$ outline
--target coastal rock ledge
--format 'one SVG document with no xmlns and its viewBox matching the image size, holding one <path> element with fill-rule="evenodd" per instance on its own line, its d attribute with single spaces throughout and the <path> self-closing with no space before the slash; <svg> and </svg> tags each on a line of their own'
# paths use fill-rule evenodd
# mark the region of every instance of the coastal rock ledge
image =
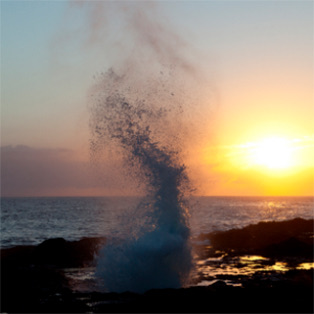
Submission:
<svg viewBox="0 0 314 314">
<path fill-rule="evenodd" d="M 141 295 L 132 292 L 116 293 L 82 292 L 74 291 L 63 271 L 68 268 L 83 268 L 93 266 L 98 250 L 106 242 L 106 238 L 84 238 L 78 241 L 67 241 L 61 238 L 47 240 L 36 246 L 19 246 L 11 248 L 1 249 L 1 312 L 12 313 L 95 313 L 114 312 L 153 313 L 167 312 L 248 313 L 313 313 L 313 268 L 307 269 L 299 269 L 295 267 L 288 271 L 282 273 L 274 279 L 273 273 L 264 272 L 262 276 L 249 276 L 241 279 L 243 283 L 242 287 L 229 285 L 224 280 L 219 280 L 207 286 L 199 286 L 177 289 L 168 289 L 150 290 Z M 198 237 L 199 243 L 195 249 L 199 260 L 204 260 L 222 253 L 231 258 L 247 254 L 258 254 L 272 260 L 286 261 L 293 265 L 298 265 L 305 262 L 313 264 L 313 219 L 307 220 L 299 218 L 293 220 L 278 222 L 263 222 L 240 229 L 203 234 Z M 211 245 L 200 243 L 208 241 Z"/>
</svg>

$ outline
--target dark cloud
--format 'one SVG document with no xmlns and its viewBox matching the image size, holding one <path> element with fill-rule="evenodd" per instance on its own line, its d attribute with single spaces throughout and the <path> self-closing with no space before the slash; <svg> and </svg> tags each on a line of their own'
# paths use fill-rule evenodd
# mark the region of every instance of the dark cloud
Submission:
<svg viewBox="0 0 314 314">
<path fill-rule="evenodd" d="M 64 149 L 42 149 L 25 146 L 5 146 L 1 148 L 1 196 L 17 196 L 74 195 L 85 195 L 106 194 L 106 191 L 114 192 L 115 173 L 111 173 L 112 180 L 109 182 L 104 182 L 97 177 L 94 170 L 88 161 L 81 161 L 78 155 L 75 151 Z"/>
</svg>

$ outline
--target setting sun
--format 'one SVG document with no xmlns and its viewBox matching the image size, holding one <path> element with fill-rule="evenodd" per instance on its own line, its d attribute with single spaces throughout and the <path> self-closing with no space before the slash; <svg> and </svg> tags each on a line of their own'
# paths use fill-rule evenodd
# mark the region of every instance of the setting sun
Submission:
<svg viewBox="0 0 314 314">
<path fill-rule="evenodd" d="M 272 138 L 267 138 L 261 141 L 256 143 L 252 148 L 252 152 L 251 157 L 253 163 L 266 167 L 270 169 L 285 169 L 293 165 L 292 154 L 293 148 L 290 142 L 286 139 L 278 137 L 270 137 Z"/>
<path fill-rule="evenodd" d="M 282 131 L 277 133 L 253 136 L 251 131 L 247 138 L 243 138 L 240 143 L 232 143 L 224 145 L 212 146 L 205 148 L 202 155 L 204 168 L 204 173 L 211 175 L 211 179 L 206 186 L 207 190 L 214 194 L 219 194 L 220 191 L 226 191 L 230 195 L 237 195 L 241 194 L 252 195 L 313 195 L 314 179 L 314 135 L 291 135 L 287 132 Z"/>
</svg>

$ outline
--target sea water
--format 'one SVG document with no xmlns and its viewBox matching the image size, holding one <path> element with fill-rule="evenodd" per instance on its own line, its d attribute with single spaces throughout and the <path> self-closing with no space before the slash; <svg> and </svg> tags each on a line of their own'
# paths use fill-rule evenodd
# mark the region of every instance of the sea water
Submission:
<svg viewBox="0 0 314 314">
<path fill-rule="evenodd" d="M 84 237 L 113 237 L 127 231 L 126 218 L 131 215 L 141 199 L 140 197 L 27 197 L 1 197 L 1 227 L 0 231 L 1 249 L 21 245 L 36 245 L 49 238 L 63 237 L 67 240 L 78 240 Z M 314 197 L 192 197 L 190 201 L 192 205 L 190 209 L 190 222 L 191 238 L 195 237 L 201 233 L 207 233 L 219 230 L 228 230 L 234 228 L 239 228 L 262 221 L 282 221 L 300 217 L 306 219 L 314 218 Z"/>
</svg>

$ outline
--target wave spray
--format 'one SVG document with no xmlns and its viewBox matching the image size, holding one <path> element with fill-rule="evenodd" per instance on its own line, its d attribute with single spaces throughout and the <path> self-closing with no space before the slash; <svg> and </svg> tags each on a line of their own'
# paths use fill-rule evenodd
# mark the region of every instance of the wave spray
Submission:
<svg viewBox="0 0 314 314">
<path fill-rule="evenodd" d="M 123 191 L 122 194 L 142 194 L 146 195 L 123 224 L 119 235 L 108 240 L 106 245 L 99 253 L 96 273 L 101 280 L 106 291 L 120 292 L 127 291 L 142 292 L 155 288 L 178 288 L 188 283 L 193 264 L 190 242 L 189 217 L 189 205 L 186 198 L 193 189 L 189 179 L 190 174 L 186 165 L 190 152 L 196 145 L 195 133 L 200 138 L 199 130 L 204 131 L 204 117 L 208 116 L 203 104 L 208 104 L 210 95 L 208 85 L 198 74 L 198 70 L 184 55 L 188 48 L 177 34 L 167 27 L 163 19 L 156 19 L 156 7 L 149 4 L 140 7 L 132 2 L 132 6 L 125 4 L 115 12 L 125 20 L 125 36 L 119 41 L 119 45 L 108 45 L 107 49 L 120 47 L 113 59 L 112 66 L 107 72 L 99 74 L 91 90 L 90 125 L 92 133 L 91 150 L 93 161 L 108 191 Z M 96 1 L 97 11 L 101 12 Z M 110 18 L 105 21 L 110 24 Z"/>
<path fill-rule="evenodd" d="M 180 135 L 177 129 L 180 125 L 179 112 L 183 110 L 174 102 L 168 103 L 173 97 L 173 93 L 166 88 L 164 84 L 158 85 L 155 79 L 151 82 L 141 83 L 152 87 L 142 92 L 136 88 L 136 82 L 126 73 L 120 77 L 112 69 L 101 75 L 97 86 L 92 111 L 91 125 L 94 132 L 92 144 L 92 152 L 104 147 L 123 157 L 124 169 L 128 169 L 128 174 L 138 186 L 142 186 L 146 196 L 138 206 L 134 215 L 132 230 L 127 237 L 109 243 L 102 249 L 98 258 L 97 274 L 102 280 L 106 290 L 119 292 L 128 291 L 142 292 L 154 288 L 179 288 L 187 282 L 192 268 L 192 258 L 189 240 L 190 235 L 188 221 L 188 207 L 185 197 L 185 193 L 190 187 L 185 165 L 180 160 Z M 156 96 L 146 99 L 150 94 Z M 176 127 L 169 125 L 170 120 Z M 165 75 L 160 72 L 161 77 Z"/>
</svg>

